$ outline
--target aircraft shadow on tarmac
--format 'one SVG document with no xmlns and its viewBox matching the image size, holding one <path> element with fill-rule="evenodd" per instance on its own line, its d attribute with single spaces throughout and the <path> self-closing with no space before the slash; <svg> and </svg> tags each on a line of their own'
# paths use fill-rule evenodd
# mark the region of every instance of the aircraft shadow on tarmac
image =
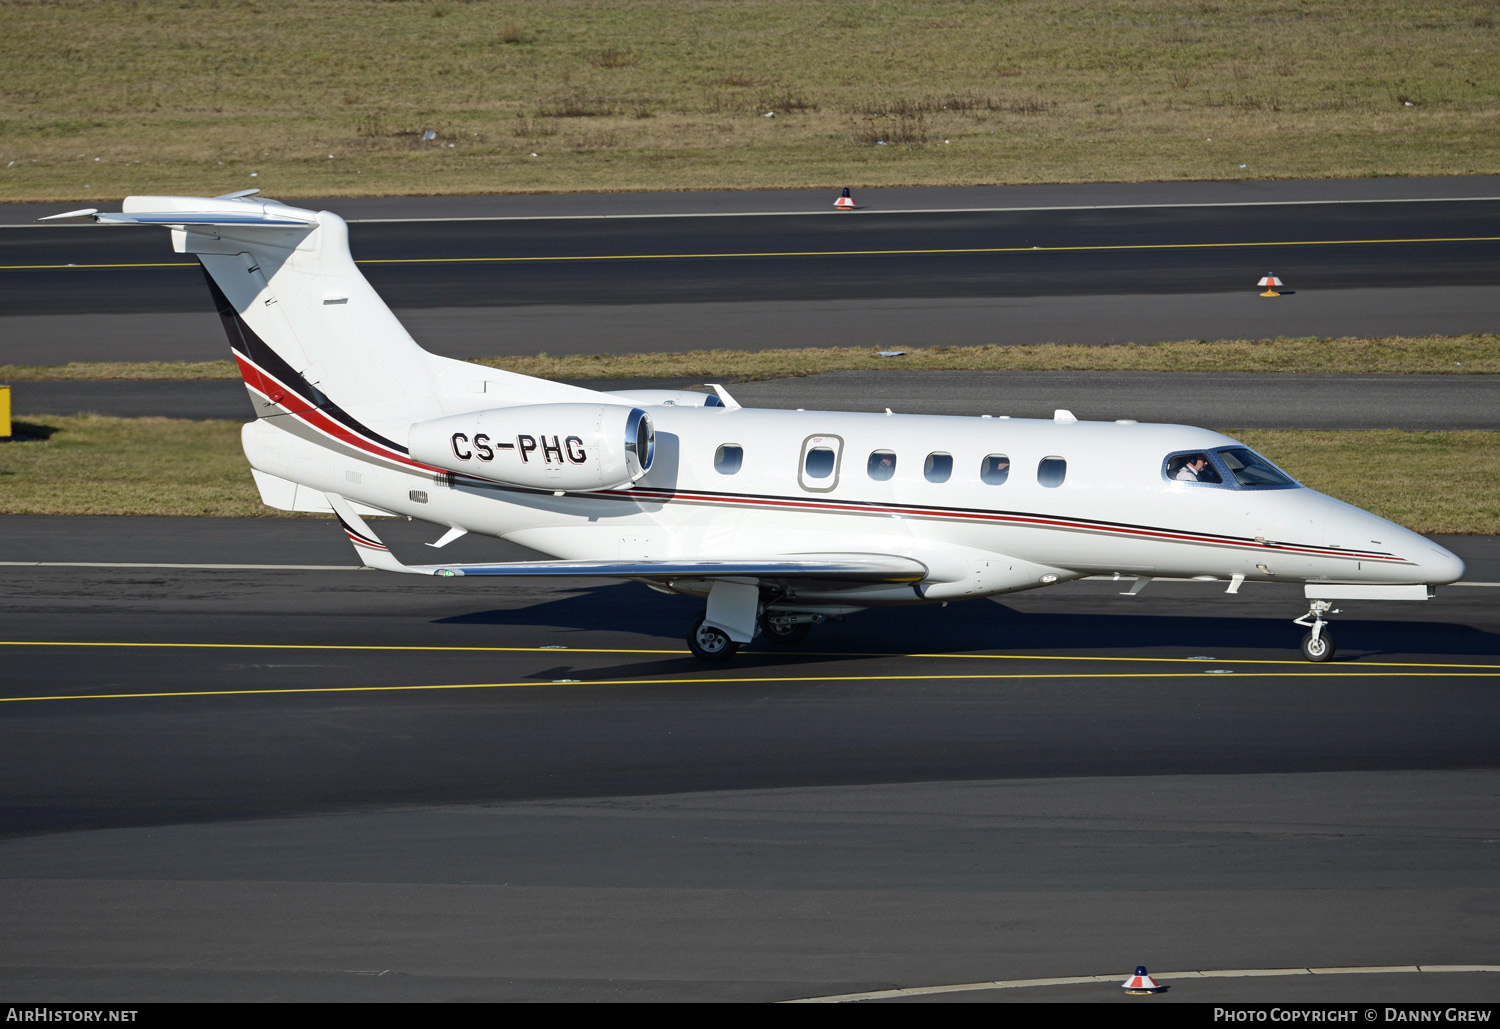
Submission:
<svg viewBox="0 0 1500 1029">
<path fill-rule="evenodd" d="M 776 648 L 756 640 L 730 666 L 767 659 L 782 664 L 789 655 L 808 661 L 844 660 L 907 653 L 1023 652 L 1058 651 L 1090 656 L 1158 650 L 1171 657 L 1253 650 L 1256 658 L 1295 658 L 1304 629 L 1292 623 L 1293 609 L 1283 618 L 1086 612 L 1070 613 L 1020 611 L 999 601 L 935 606 L 874 609 L 849 617 L 848 622 L 818 625 L 801 648 Z M 682 637 L 703 608 L 700 600 L 655 594 L 633 583 L 574 588 L 558 598 L 526 607 L 478 611 L 436 620 L 438 624 L 562 627 L 565 632 L 657 632 L 685 649 Z M 1331 623 L 1341 653 L 1347 657 L 1493 656 L 1500 651 L 1500 635 L 1460 623 L 1363 619 L 1350 612 Z M 654 660 L 626 675 L 704 666 L 685 655 Z"/>
</svg>

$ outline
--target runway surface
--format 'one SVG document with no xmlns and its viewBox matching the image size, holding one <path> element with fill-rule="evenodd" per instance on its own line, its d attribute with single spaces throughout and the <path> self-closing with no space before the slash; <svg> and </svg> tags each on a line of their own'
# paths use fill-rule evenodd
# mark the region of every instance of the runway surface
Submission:
<svg viewBox="0 0 1500 1029">
<path fill-rule="evenodd" d="M 817 631 L 804 653 L 754 649 L 726 668 L 701 667 L 679 640 L 696 605 L 630 585 L 412 581 L 358 570 L 337 526 L 323 520 L 5 519 L 0 524 L 0 561 L 112 562 L 111 567 L 5 566 L 4 835 L 0 841 L 1 985 L 27 999 L 791 999 L 903 987 L 1152 970 L 1411 966 L 1401 973 L 1178 980 L 1162 1001 L 1334 999 L 1494 1001 L 1500 976 L 1415 969 L 1500 963 L 1494 939 L 1499 617 L 1490 586 L 1452 586 L 1428 604 L 1355 605 L 1334 623 L 1344 661 L 1320 667 L 1294 660 L 1299 591 L 1263 587 L 1226 598 L 1215 585 L 1158 583 L 1131 599 L 1113 582 L 1088 582 L 985 602 L 866 614 Z M 965 1000 L 1116 1000 L 1112 982 L 980 991 Z M 1500 581 L 1500 540 L 1445 537 L 1481 581 Z M 409 558 L 431 531 L 392 521 L 380 531 Z M 508 557 L 504 544 L 459 540 L 452 556 Z M 180 564 L 315 566 L 183 568 Z"/>
<path fill-rule="evenodd" d="M 426 347 L 451 356 L 849 345 L 890 347 L 989 343 L 1161 341 L 1174 339 L 1488 332 L 1500 299 L 1500 188 L 1494 178 L 1362 182 L 1043 187 L 954 191 L 871 191 L 866 210 L 835 214 L 826 197 L 797 192 L 602 198 L 462 198 L 327 202 L 352 218 L 351 243 L 365 273 Z M 0 319 L 7 363 L 44 364 L 102 360 L 201 360 L 222 354 L 219 331 L 196 266 L 171 252 L 163 233 L 142 229 L 25 224 L 46 210 L 33 205 L 0 211 Z M 1287 296 L 1266 301 L 1253 284 L 1270 269 L 1287 282 Z"/>
<path fill-rule="evenodd" d="M 1242 268 L 1271 267 L 1294 289 L 1492 285 L 1500 249 L 1500 202 L 1496 201 L 1198 208 L 1144 208 L 828 216 L 824 214 L 732 217 L 356 223 L 349 242 L 367 277 L 392 307 L 484 307 L 793 300 L 968 297 L 1222 292 L 1248 283 Z M 49 314 L 86 296 L 91 309 L 107 313 L 202 310 L 204 289 L 196 261 L 171 253 L 161 233 L 112 227 L 51 225 L 3 232 L 7 284 L 0 315 Z"/>
</svg>

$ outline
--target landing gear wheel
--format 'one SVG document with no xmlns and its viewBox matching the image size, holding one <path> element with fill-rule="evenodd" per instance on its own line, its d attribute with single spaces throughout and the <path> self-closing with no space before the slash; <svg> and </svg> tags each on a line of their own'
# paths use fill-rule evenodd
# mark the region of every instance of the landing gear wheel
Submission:
<svg viewBox="0 0 1500 1029">
<path fill-rule="evenodd" d="M 1331 635 L 1325 628 L 1315 640 L 1313 633 L 1307 633 L 1302 640 L 1301 645 L 1302 654 L 1308 661 L 1321 662 L 1329 660 L 1334 656 L 1336 649 Z"/>
<path fill-rule="evenodd" d="M 811 627 L 811 622 L 777 622 L 771 619 L 765 619 L 761 625 L 761 630 L 768 643 L 775 646 L 794 646 L 803 642 L 809 634 Z"/>
<path fill-rule="evenodd" d="M 687 642 L 693 655 L 703 662 L 724 662 L 733 657 L 740 647 L 739 643 L 733 641 L 722 630 L 705 624 L 704 619 L 700 617 L 694 624 L 687 637 Z"/>
<path fill-rule="evenodd" d="M 1304 636 L 1301 645 L 1301 650 L 1305 659 L 1315 662 L 1329 661 L 1335 655 L 1335 645 L 1331 634 L 1328 630 L 1325 615 L 1338 614 L 1339 610 L 1333 608 L 1331 602 L 1325 599 L 1316 599 L 1311 602 L 1308 613 L 1297 619 L 1293 619 L 1294 624 L 1304 625 L 1312 630 Z"/>
</svg>

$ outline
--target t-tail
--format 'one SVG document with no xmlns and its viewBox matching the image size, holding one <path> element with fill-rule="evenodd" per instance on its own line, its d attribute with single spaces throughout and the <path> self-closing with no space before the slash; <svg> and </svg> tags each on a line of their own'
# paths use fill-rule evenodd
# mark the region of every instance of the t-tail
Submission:
<svg viewBox="0 0 1500 1029">
<path fill-rule="evenodd" d="M 362 275 L 350 253 L 347 222 L 334 213 L 296 208 L 271 199 L 253 198 L 254 190 L 216 197 L 127 196 L 118 214 L 88 209 L 44 220 L 84 219 L 112 225 L 153 225 L 170 228 L 174 250 L 198 257 L 256 413 L 304 436 L 315 433 L 365 451 L 366 458 L 382 455 L 401 461 L 412 422 L 458 413 L 521 404 L 576 401 L 594 397 L 593 392 L 434 355 L 419 346 Z"/>
</svg>

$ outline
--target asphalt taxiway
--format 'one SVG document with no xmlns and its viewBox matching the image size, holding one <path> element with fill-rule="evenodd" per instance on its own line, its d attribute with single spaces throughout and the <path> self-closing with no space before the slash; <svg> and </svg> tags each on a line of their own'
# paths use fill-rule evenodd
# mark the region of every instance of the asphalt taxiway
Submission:
<svg viewBox="0 0 1500 1029">
<path fill-rule="evenodd" d="M 5 722 L 0 984 L 27 999 L 796 999 L 921 987 L 1125 973 L 1142 961 L 1162 973 L 1281 968 L 1282 977 L 1180 978 L 1159 1002 L 1247 999 L 1494 1000 L 1500 975 L 1455 967 L 1500 965 L 1493 938 L 1497 696 L 1500 614 L 1490 585 L 1452 586 L 1428 603 L 1354 605 L 1334 622 L 1343 660 L 1318 666 L 1296 660 L 1298 590 L 1263 587 L 1226 598 L 1213 583 L 1157 583 L 1135 598 L 1105 580 L 948 607 L 870 613 L 819 629 L 801 652 L 753 648 L 727 667 L 699 666 L 679 638 L 696 606 L 631 585 L 421 580 L 358 570 L 337 526 L 324 520 L 5 519 L 0 558 L 4 575 Z M 1116 999 L 1115 981 L 969 991 L 964 1000 Z M 1444 537 L 1480 582 L 1500 582 L 1500 540 Z M 409 559 L 432 534 L 416 523 L 390 522 L 381 531 Z M 501 559 L 504 545 L 464 539 L 451 546 Z"/>
</svg>

